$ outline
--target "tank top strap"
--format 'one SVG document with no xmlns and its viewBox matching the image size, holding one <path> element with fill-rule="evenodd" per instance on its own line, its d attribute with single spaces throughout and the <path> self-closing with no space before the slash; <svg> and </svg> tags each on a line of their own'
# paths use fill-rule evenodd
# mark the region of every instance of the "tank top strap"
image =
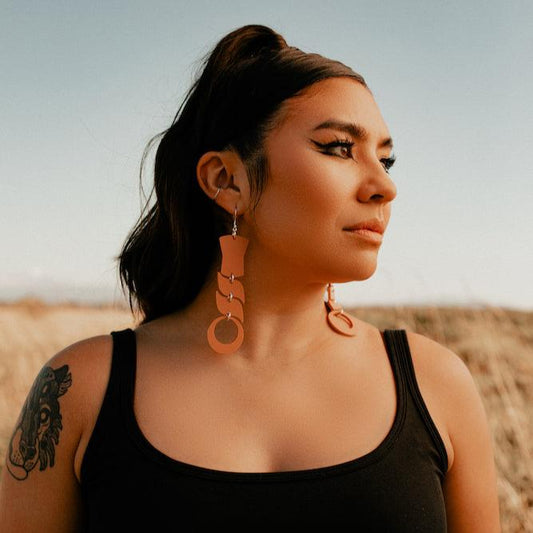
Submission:
<svg viewBox="0 0 533 533">
<path fill-rule="evenodd" d="M 102 462 L 101 450 L 106 449 L 113 449 L 117 442 L 123 442 L 124 437 L 125 423 L 123 413 L 128 412 L 128 406 L 132 403 L 135 379 L 136 363 L 135 332 L 131 329 L 123 330 L 110 332 L 113 340 L 111 363 L 107 386 L 99 412 L 81 464 L 81 472 L 82 486 L 86 488 L 95 480 L 95 476 L 104 469 L 104 463 L 111 467 L 112 457 L 105 453 L 106 461 Z"/>
<path fill-rule="evenodd" d="M 398 382 L 405 383 L 405 387 L 408 391 L 415 408 L 418 412 L 438 452 L 443 467 L 443 471 L 446 472 L 448 462 L 446 448 L 428 410 L 419 388 L 414 368 L 406 331 L 405 329 L 385 329 L 383 334 L 395 376 Z"/>
<path fill-rule="evenodd" d="M 409 378 L 409 366 L 407 361 L 410 357 L 407 344 L 407 339 L 405 335 L 405 330 L 399 329 L 385 329 L 383 332 L 383 337 L 397 386 L 397 392 L 399 396 L 401 392 L 407 393 L 407 391 L 411 392 L 411 381 Z M 402 398 L 398 398 L 400 401 Z"/>
<path fill-rule="evenodd" d="M 108 389 L 117 391 L 121 402 L 128 404 L 132 402 L 134 392 L 136 369 L 136 344 L 134 332 L 130 327 L 119 331 L 112 331 L 113 342 L 112 361 Z"/>
</svg>

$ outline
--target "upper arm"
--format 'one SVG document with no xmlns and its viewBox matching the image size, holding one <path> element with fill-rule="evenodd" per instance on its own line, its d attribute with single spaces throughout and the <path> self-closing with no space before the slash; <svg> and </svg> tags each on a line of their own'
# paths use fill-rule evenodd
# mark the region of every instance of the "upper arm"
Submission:
<svg viewBox="0 0 533 533">
<path fill-rule="evenodd" d="M 433 389 L 428 393 L 443 419 L 449 441 L 453 449 L 453 458 L 443 484 L 448 526 L 449 532 L 488 533 L 501 531 L 497 490 L 497 478 L 491 433 L 483 403 L 473 378 L 467 366 L 455 353 L 438 343 L 419 334 L 410 333 L 410 344 L 414 344 L 413 358 L 418 360 L 418 366 L 426 387 Z"/>
<path fill-rule="evenodd" d="M 6 533 L 14 532 L 51 531 L 58 532 L 77 531 L 80 523 L 82 510 L 79 485 L 74 466 L 79 443 L 90 419 L 89 398 L 94 367 L 110 349 L 110 336 L 101 336 L 81 341 L 64 349 L 49 360 L 37 375 L 22 407 L 8 446 L 0 487 L 0 529 Z"/>
</svg>

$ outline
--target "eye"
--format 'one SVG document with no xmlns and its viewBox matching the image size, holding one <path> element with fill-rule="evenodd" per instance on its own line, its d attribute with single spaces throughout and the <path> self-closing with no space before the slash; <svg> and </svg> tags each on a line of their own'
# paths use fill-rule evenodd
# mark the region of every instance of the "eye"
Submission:
<svg viewBox="0 0 533 533">
<path fill-rule="evenodd" d="M 334 141 L 329 143 L 320 143 L 316 141 L 312 141 L 320 150 L 323 154 L 335 156 L 345 159 L 352 158 L 352 148 L 354 144 L 353 142 L 346 139 L 338 139 Z"/>
<path fill-rule="evenodd" d="M 392 155 L 388 158 L 384 158 L 380 160 L 382 162 L 386 172 L 389 173 L 390 168 L 393 166 L 397 158 L 396 155 Z"/>
</svg>

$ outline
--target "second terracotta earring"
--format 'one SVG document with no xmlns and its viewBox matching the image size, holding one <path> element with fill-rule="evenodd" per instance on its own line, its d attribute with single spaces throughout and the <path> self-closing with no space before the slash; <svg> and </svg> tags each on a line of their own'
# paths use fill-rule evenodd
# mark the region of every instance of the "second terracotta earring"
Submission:
<svg viewBox="0 0 533 533">
<path fill-rule="evenodd" d="M 208 343 L 215 352 L 222 354 L 228 354 L 238 350 L 244 339 L 244 331 L 243 327 L 244 315 L 243 305 L 245 300 L 244 288 L 241 282 L 235 278 L 244 276 L 244 256 L 250 239 L 237 235 L 237 206 L 235 208 L 232 234 L 219 237 L 219 241 L 222 254 L 222 261 L 220 270 L 217 274 L 218 289 L 216 293 L 216 302 L 217 308 L 222 315 L 212 321 L 207 332 Z M 229 343 L 223 343 L 218 340 L 215 333 L 215 329 L 218 323 L 224 319 L 233 321 L 237 329 L 236 339 Z"/>
<path fill-rule="evenodd" d="M 338 333 L 348 336 L 355 336 L 355 320 L 349 313 L 345 312 L 341 306 L 335 301 L 334 286 L 329 282 L 327 287 L 328 293 L 328 299 L 325 303 L 328 313 L 327 318 L 329 326 Z"/>
</svg>

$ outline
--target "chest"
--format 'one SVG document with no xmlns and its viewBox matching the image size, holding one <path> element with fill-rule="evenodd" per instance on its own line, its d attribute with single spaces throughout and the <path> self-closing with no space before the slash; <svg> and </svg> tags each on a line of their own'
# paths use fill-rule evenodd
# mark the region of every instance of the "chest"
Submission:
<svg viewBox="0 0 533 533">
<path fill-rule="evenodd" d="M 397 401 L 394 377 L 385 353 L 381 360 L 361 359 L 339 355 L 333 359 L 322 358 L 313 363 L 257 372 L 246 369 L 227 371 L 220 368 L 199 368 L 179 366 L 172 372 L 164 372 L 156 365 L 139 361 L 134 396 L 134 411 L 138 426 L 148 441 L 165 455 L 184 462 L 220 470 L 244 472 L 260 472 L 314 468 L 346 461 L 370 452 L 384 440 L 394 421 Z"/>
</svg>

